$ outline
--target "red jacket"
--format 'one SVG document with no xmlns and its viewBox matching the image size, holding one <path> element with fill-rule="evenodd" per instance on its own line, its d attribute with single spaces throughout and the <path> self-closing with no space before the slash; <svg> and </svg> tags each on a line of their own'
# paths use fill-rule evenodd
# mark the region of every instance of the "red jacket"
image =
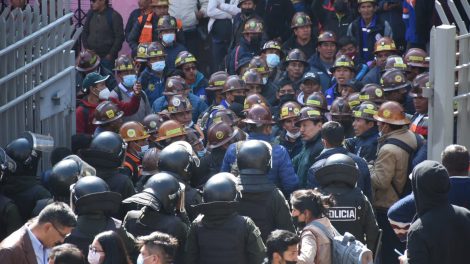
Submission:
<svg viewBox="0 0 470 264">
<path fill-rule="evenodd" d="M 77 134 L 81 133 L 86 134 L 93 135 L 95 130 L 97 126 L 92 123 L 94 117 L 94 113 L 97 105 L 89 103 L 86 99 L 82 99 L 76 109 L 76 130 Z M 137 112 L 139 108 L 140 104 L 140 96 L 133 96 L 129 102 L 122 102 L 115 98 L 108 98 L 115 104 L 123 111 L 125 116 L 131 115 Z"/>
</svg>

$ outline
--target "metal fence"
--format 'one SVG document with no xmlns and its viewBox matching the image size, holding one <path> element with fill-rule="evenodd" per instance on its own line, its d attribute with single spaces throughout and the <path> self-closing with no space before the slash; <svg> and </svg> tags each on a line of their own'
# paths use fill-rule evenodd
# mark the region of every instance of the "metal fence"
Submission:
<svg viewBox="0 0 470 264">
<path fill-rule="evenodd" d="M 449 25 L 449 20 L 439 2 L 435 1 L 436 10 L 443 24 L 443 25 L 433 28 L 431 32 L 430 73 L 430 84 L 431 88 L 425 91 L 425 96 L 429 97 L 429 112 L 428 159 L 441 160 L 440 155 L 443 149 L 448 145 L 453 143 L 455 138 L 455 142 L 470 148 L 470 105 L 469 101 L 470 93 L 470 36 L 468 26 L 464 22 L 461 16 L 466 16 L 470 19 L 470 5 L 468 0 L 462 0 L 461 4 L 463 8 L 460 13 L 456 6 L 454 1 L 448 0 L 447 3 L 456 24 Z M 456 120 L 456 126 L 453 125 Z"/>
<path fill-rule="evenodd" d="M 50 135 L 54 137 L 56 146 L 70 146 L 70 137 L 75 131 L 75 83 L 74 54 L 71 48 L 81 29 L 76 30 L 73 36 L 72 13 L 68 2 L 61 0 L 40 0 L 31 5 L 27 5 L 24 10 L 18 9 L 13 10 L 5 9 L 0 15 L 0 125 L 1 129 L 0 146 L 4 146 L 27 130 L 37 133 Z M 45 156 L 43 160 L 48 160 Z"/>
</svg>

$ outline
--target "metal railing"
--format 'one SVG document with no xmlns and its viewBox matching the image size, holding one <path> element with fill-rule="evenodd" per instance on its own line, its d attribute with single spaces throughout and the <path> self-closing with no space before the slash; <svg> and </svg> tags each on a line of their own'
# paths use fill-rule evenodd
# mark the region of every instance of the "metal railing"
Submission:
<svg viewBox="0 0 470 264">
<path fill-rule="evenodd" d="M 429 114 L 428 159 L 441 160 L 440 155 L 443 149 L 448 145 L 454 143 L 454 135 L 456 143 L 470 148 L 470 105 L 469 101 L 470 95 L 470 36 L 469 31 L 462 18 L 462 14 L 470 18 L 470 3 L 466 0 L 460 1 L 463 8 L 461 15 L 453 0 L 448 0 L 447 3 L 456 25 L 449 25 L 449 20 L 446 15 L 441 4 L 435 0 L 435 7 L 443 25 L 433 28 L 431 32 L 430 73 L 430 84 L 432 88 L 425 92 L 425 96 L 429 97 Z M 457 110 L 454 120 L 454 106 L 456 106 Z"/>
<path fill-rule="evenodd" d="M 27 130 L 42 134 L 47 134 L 54 137 L 56 146 L 70 146 L 70 139 L 75 130 L 75 82 L 74 53 L 70 50 L 81 31 L 80 27 L 72 37 L 73 28 L 72 22 L 73 13 L 69 11 L 70 5 L 67 1 L 59 0 L 40 0 L 22 10 L 18 9 L 13 10 L 5 9 L 0 15 L 0 123 L 2 134 L 0 138 L 0 146 L 4 146 Z M 48 158 L 44 156 L 42 165 L 47 165 Z"/>
</svg>

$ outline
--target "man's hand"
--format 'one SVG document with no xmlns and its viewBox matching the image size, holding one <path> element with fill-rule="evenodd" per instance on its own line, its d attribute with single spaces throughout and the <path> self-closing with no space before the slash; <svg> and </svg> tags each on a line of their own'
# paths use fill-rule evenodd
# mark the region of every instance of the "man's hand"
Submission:
<svg viewBox="0 0 470 264">
<path fill-rule="evenodd" d="M 136 82 L 133 87 L 133 91 L 135 95 L 140 96 L 142 90 L 142 86 L 140 82 Z"/>
</svg>

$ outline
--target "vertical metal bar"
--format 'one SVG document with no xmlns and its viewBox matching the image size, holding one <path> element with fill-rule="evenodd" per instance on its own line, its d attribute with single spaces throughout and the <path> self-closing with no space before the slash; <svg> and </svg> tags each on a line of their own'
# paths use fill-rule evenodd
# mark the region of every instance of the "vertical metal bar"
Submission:
<svg viewBox="0 0 470 264">
<path fill-rule="evenodd" d="M 448 0 L 447 2 L 452 14 L 461 34 L 468 34 L 467 27 L 462 19 L 458 10 L 453 0 Z"/>
<path fill-rule="evenodd" d="M 456 27 L 452 25 L 442 25 L 436 28 L 432 40 L 433 44 L 432 49 L 430 66 L 432 69 L 431 82 L 434 92 L 429 101 L 429 130 L 428 141 L 433 143 L 428 145 L 428 159 L 436 160 L 440 160 L 440 156 L 441 152 L 447 145 L 452 144 L 453 130 L 453 114 L 454 78 L 456 46 L 455 41 Z"/>
<path fill-rule="evenodd" d="M 470 148 L 470 137 L 467 135 L 470 131 L 469 99 L 468 97 L 467 97 L 464 99 L 462 99 L 457 102 L 458 115 L 457 118 L 457 144 L 464 145 L 468 148 Z M 470 88 L 469 87 L 470 83 L 469 79 L 470 75 L 470 68 L 465 68 L 458 71 L 458 77 L 459 85 L 458 90 L 458 94 L 465 94 L 470 92 Z M 459 64 L 470 63 L 470 37 L 466 37 L 459 40 Z"/>
<path fill-rule="evenodd" d="M 450 23 L 441 4 L 440 2 L 436 0 L 435 3 L 435 8 L 443 24 L 449 25 Z"/>
</svg>

